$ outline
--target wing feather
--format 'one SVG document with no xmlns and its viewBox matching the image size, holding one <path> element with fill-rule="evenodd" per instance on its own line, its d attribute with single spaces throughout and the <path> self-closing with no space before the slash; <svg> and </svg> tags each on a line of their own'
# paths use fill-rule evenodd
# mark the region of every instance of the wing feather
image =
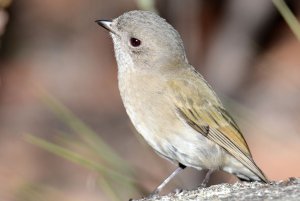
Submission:
<svg viewBox="0 0 300 201">
<path fill-rule="evenodd" d="M 248 146 L 239 128 L 232 118 L 222 106 L 220 102 L 217 98 L 213 99 L 209 99 L 203 98 L 208 95 L 204 93 L 213 93 L 208 85 L 203 91 L 198 91 L 198 88 L 186 81 L 181 80 L 173 81 L 169 83 L 169 86 L 172 90 L 173 97 L 171 97 L 175 103 L 177 112 L 187 124 L 201 134 L 219 145 L 223 148 L 256 175 L 264 181 L 267 182 L 266 178 L 262 171 L 257 166 L 253 160 Z M 201 81 L 199 84 L 203 84 Z M 201 90 L 203 90 L 202 86 Z"/>
</svg>

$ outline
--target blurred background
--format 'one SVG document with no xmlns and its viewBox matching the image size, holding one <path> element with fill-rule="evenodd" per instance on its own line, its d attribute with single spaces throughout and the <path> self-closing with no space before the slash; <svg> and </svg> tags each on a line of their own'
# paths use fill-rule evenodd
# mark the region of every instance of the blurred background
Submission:
<svg viewBox="0 0 300 201">
<path fill-rule="evenodd" d="M 151 10 L 158 13 L 176 28 L 182 36 L 190 63 L 205 77 L 221 97 L 227 108 L 240 126 L 249 145 L 256 162 L 271 180 L 280 180 L 300 176 L 300 43 L 271 1 L 251 0 L 185 0 L 167 0 L 163 1 L 147 0 L 43 0 L 0 0 L 0 156 L 0 200 L 12 201 L 57 200 L 84 200 L 88 201 L 101 200 L 126 200 L 146 195 L 177 167 L 157 156 L 136 133 L 131 125 L 123 107 L 117 86 L 117 68 L 113 53 L 112 41 L 106 31 L 93 22 L 98 19 L 112 19 L 127 11 L 135 9 Z M 201 184 L 204 173 L 187 168 L 183 173 L 171 182 L 163 192 L 164 195 L 176 188 L 185 189 L 194 189 Z M 210 185 L 225 182 L 233 183 L 238 180 L 233 176 L 220 171 L 211 176 Z M 300 2 L 295 0 L 285 1 L 299 20 L 300 17 Z"/>
</svg>

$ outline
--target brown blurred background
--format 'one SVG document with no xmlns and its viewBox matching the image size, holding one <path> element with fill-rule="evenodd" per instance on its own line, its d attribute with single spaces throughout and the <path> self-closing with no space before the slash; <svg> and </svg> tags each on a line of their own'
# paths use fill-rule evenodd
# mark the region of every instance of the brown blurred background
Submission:
<svg viewBox="0 0 300 201">
<path fill-rule="evenodd" d="M 144 9 L 155 10 L 176 28 L 182 36 L 190 63 L 200 71 L 222 98 L 226 106 L 235 118 L 244 133 L 256 162 L 271 180 L 278 180 L 300 176 L 300 44 L 275 8 L 271 1 L 251 0 L 189 0 L 185 1 L 177 0 L 154 1 L 146 0 L 114 0 L 110 1 L 98 0 L 43 0 L 15 0 L 7 7 L 10 1 L 4 1 L 0 14 L 0 88 L 0 194 L 0 200 L 16 201 L 21 200 L 114 200 L 96 182 L 99 173 L 68 161 L 28 142 L 23 137 L 30 133 L 59 144 L 58 133 L 62 131 L 70 133 L 68 137 L 72 139 L 72 134 L 64 124 L 39 97 L 38 88 L 42 88 L 66 106 L 111 146 L 134 170 L 134 179 L 139 190 L 120 198 L 124 201 L 130 197 L 140 197 L 150 192 L 169 174 L 175 169 L 174 165 L 156 155 L 135 133 L 123 108 L 117 86 L 117 68 L 113 53 L 112 42 L 107 32 L 99 27 L 93 20 L 114 18 L 127 11 L 135 9 Z M 170 192 L 173 188 L 194 189 L 201 183 L 203 175 L 197 171 L 189 169 L 173 181 L 163 193 Z M 225 182 L 236 182 L 236 177 L 223 173 L 215 173 L 212 177 L 210 184 Z M 294 13 L 300 18 L 300 2 L 293 0 L 286 1 Z"/>
</svg>

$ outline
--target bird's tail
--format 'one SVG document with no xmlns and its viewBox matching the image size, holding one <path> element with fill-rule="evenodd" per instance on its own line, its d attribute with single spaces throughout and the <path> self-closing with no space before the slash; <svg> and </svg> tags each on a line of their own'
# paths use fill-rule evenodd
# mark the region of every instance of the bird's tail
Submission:
<svg viewBox="0 0 300 201">
<path fill-rule="evenodd" d="M 260 174 L 258 175 L 259 174 L 254 174 L 250 176 L 251 175 L 237 174 L 239 173 L 235 174 L 239 179 L 239 180 L 248 182 L 252 182 L 256 181 L 264 183 L 269 183 L 269 181 L 261 170 L 259 168 Z"/>
</svg>

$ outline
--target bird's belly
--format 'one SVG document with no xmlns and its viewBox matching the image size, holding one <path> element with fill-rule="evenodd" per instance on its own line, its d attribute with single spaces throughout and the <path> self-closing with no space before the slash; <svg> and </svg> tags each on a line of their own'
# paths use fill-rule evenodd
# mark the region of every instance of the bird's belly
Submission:
<svg viewBox="0 0 300 201">
<path fill-rule="evenodd" d="M 166 145 L 161 150 L 166 154 L 168 154 L 177 161 L 189 167 L 193 167 L 199 170 L 204 169 L 210 169 L 215 170 L 220 168 L 223 166 L 224 158 L 224 154 L 225 155 L 224 151 L 220 146 L 209 140 L 201 134 L 195 131 L 191 128 L 187 128 L 186 130 L 182 132 L 178 131 L 174 131 L 173 137 L 166 140 Z"/>
<path fill-rule="evenodd" d="M 224 151 L 220 146 L 203 136 L 181 120 L 167 108 L 160 110 L 154 110 L 150 108 L 136 111 L 136 107 L 132 108 L 129 105 L 126 110 L 133 124 L 137 130 L 144 138 L 149 145 L 160 155 L 176 163 L 181 163 L 189 167 L 193 167 L 200 170 L 203 169 L 218 169 L 223 165 Z"/>
<path fill-rule="evenodd" d="M 218 169 L 223 163 L 224 150 L 215 143 L 212 142 L 185 123 L 176 113 L 176 111 L 172 105 L 170 105 L 170 100 L 165 96 L 163 87 L 156 85 L 158 82 L 152 82 L 140 88 L 140 86 L 133 83 L 137 79 L 141 79 L 132 75 L 130 76 L 131 80 L 124 80 L 120 75 L 119 80 L 119 87 L 121 92 L 121 96 L 127 113 L 129 116 L 134 126 L 152 148 L 162 156 L 174 162 L 183 164 L 187 166 L 199 169 Z M 153 90 L 146 87 L 150 85 L 158 90 L 153 91 Z M 129 87 L 123 87 L 127 85 Z"/>
</svg>

